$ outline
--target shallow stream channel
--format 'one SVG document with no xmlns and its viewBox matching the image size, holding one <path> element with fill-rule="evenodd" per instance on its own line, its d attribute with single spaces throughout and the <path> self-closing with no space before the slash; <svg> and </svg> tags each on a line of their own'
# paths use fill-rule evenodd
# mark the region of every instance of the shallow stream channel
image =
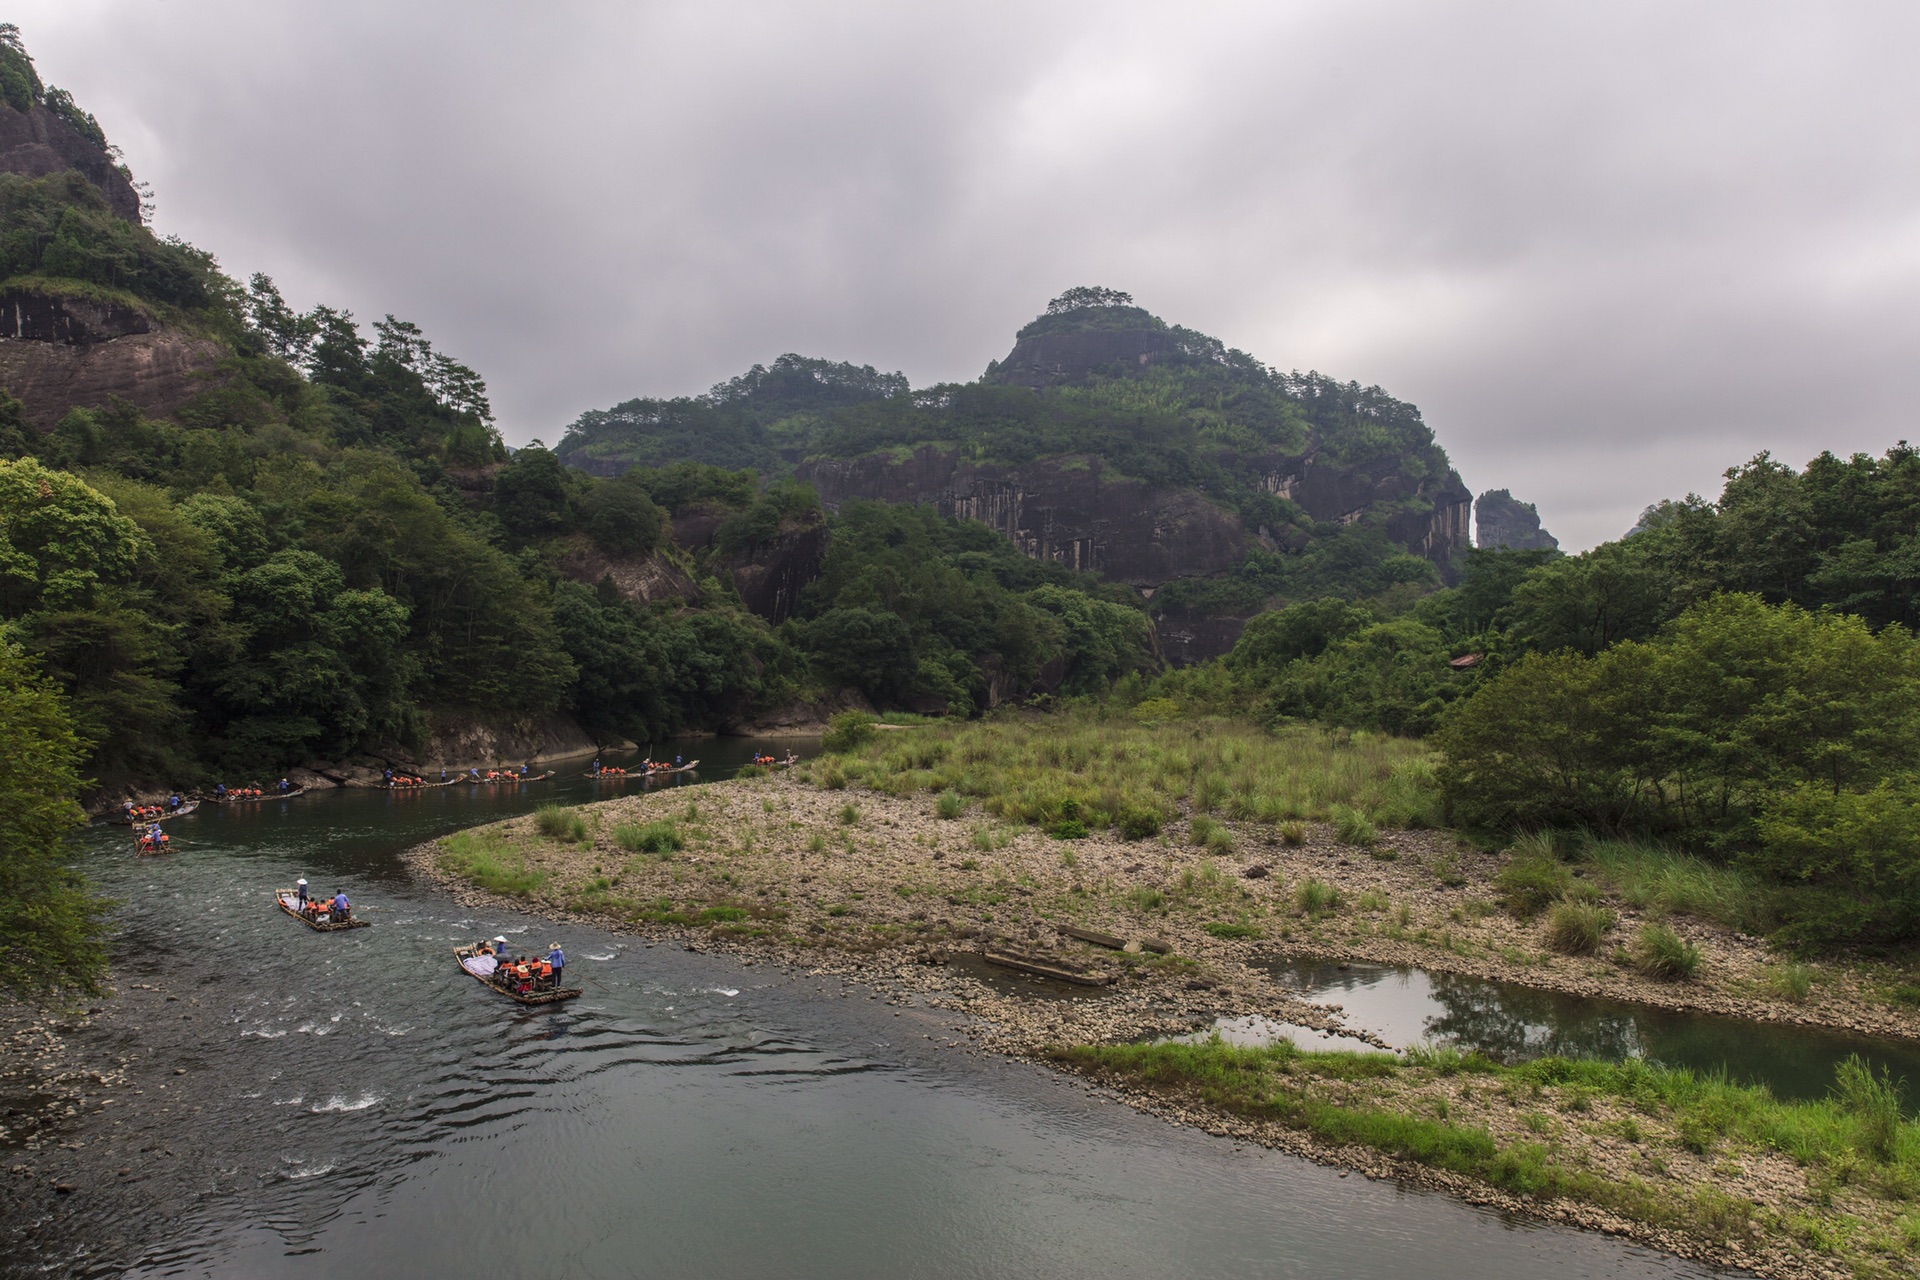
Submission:
<svg viewBox="0 0 1920 1280">
<path fill-rule="evenodd" d="M 1734 1082 L 1766 1086 L 1783 1099 L 1815 1099 L 1831 1094 L 1836 1066 L 1853 1053 L 1909 1082 L 1906 1105 L 1911 1114 L 1920 1103 L 1920 1044 L 1821 1029 L 1664 1009 L 1648 1005 L 1575 996 L 1474 977 L 1361 963 L 1281 960 L 1267 966 L 1283 984 L 1313 1002 L 1339 1006 L 1346 1027 L 1370 1033 L 1397 1050 L 1423 1043 L 1448 1044 L 1511 1062 L 1547 1056 L 1623 1061 L 1633 1057 L 1706 1074 L 1724 1071 Z M 1260 1039 L 1256 1028 L 1250 1024 L 1225 1029 L 1243 1043 Z M 1310 1048 L 1315 1042 L 1292 1029 L 1276 1028 Z"/>
<path fill-rule="evenodd" d="M 125 1065 L 126 1080 L 32 1148 L 0 1151 L 11 1168 L 0 1213 L 0 1274 L 261 1277 L 867 1277 L 1535 1277 L 1681 1277 L 1720 1273 L 1604 1236 L 1533 1224 L 1169 1124 L 1090 1092 L 1069 1077 L 956 1049 L 952 1013 L 894 1006 L 832 980 L 497 909 L 470 909 L 411 877 L 400 855 L 430 837 L 551 802 L 585 803 L 605 791 L 573 769 L 549 784 L 400 793 L 340 790 L 252 807 L 207 808 L 171 823 L 176 853 L 136 861 L 124 828 L 92 827 L 84 867 L 122 906 L 113 995 L 68 1042 L 78 1052 Z M 585 996 L 554 1011 L 514 1006 L 458 971 L 450 948 L 498 932 L 532 948 L 563 941 Z M 269 894 L 303 873 L 321 894 L 345 888 L 374 928 L 314 934 L 274 909 Z M 704 740 L 664 748 L 705 759 L 701 781 L 726 777 L 767 742 Z"/>
</svg>

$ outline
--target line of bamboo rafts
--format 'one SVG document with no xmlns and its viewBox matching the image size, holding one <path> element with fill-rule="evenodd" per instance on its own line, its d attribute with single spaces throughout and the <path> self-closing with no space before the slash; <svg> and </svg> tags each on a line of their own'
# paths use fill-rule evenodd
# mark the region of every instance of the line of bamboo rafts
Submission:
<svg viewBox="0 0 1920 1280">
<path fill-rule="evenodd" d="M 332 919 L 330 911 L 307 912 L 300 909 L 298 895 L 293 888 L 275 889 L 275 902 L 281 910 L 316 931 L 328 932 L 370 927 L 371 922 L 352 916 L 344 920 Z"/>
<path fill-rule="evenodd" d="M 476 972 L 468 963 L 480 960 L 481 955 L 474 946 L 460 946 L 453 949 L 462 972 L 496 992 L 523 1004 L 540 1005 L 556 1003 L 583 995 L 583 989 L 576 987 L 549 988 L 544 990 L 524 990 L 498 977 Z"/>
</svg>

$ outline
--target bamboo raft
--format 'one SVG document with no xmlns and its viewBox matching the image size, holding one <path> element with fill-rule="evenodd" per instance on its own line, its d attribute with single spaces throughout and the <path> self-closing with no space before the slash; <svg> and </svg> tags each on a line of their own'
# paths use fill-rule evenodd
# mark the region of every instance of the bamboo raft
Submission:
<svg viewBox="0 0 1920 1280">
<path fill-rule="evenodd" d="M 114 824 L 131 827 L 133 826 L 168 821 L 194 812 L 201 802 L 197 800 L 184 802 L 180 808 L 153 815 L 130 818 L 122 814 L 108 820 Z"/>
<path fill-rule="evenodd" d="M 317 932 L 342 931 L 358 928 L 370 927 L 371 922 L 355 917 L 350 917 L 344 921 L 330 921 L 322 922 L 308 916 L 297 908 L 297 892 L 291 888 L 275 889 L 275 902 L 281 910 Z"/>
<path fill-rule="evenodd" d="M 621 781 L 654 778 L 692 772 L 697 769 L 701 762 L 697 759 L 680 766 L 657 769 L 639 769 L 621 772 L 603 769 L 600 773 L 590 772 L 582 773 L 582 777 L 592 780 L 605 781 Z"/>
<path fill-rule="evenodd" d="M 170 843 L 166 845 L 154 848 L 147 848 L 142 837 L 135 837 L 135 857 L 152 857 L 161 856 L 172 852 L 172 847 Z"/>
<path fill-rule="evenodd" d="M 522 994 L 517 991 L 489 978 L 473 972 L 466 967 L 465 961 L 476 957 L 477 953 L 473 946 L 460 946 L 453 949 L 462 972 L 496 992 L 523 1004 L 536 1005 L 557 1003 L 583 995 L 583 989 L 575 987 L 564 987 Z"/>
<path fill-rule="evenodd" d="M 197 798 L 195 803 L 218 804 L 231 804 L 264 803 L 276 800 L 290 799 L 305 794 L 308 788 L 303 786 L 284 792 L 265 792 L 258 796 L 250 796 L 238 797 L 230 795 L 226 797 L 203 795 Z"/>
<path fill-rule="evenodd" d="M 555 771 L 549 770 L 540 774 L 524 776 L 513 775 L 488 778 L 468 776 L 460 779 L 451 780 L 448 784 L 427 784 L 430 785 L 451 785 L 453 781 L 463 781 L 471 785 L 503 785 L 533 783 L 547 780 L 555 776 Z"/>
</svg>

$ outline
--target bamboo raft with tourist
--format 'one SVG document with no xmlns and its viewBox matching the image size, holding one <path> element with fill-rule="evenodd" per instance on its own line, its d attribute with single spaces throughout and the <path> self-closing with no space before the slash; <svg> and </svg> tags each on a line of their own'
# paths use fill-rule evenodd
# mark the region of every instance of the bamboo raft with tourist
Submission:
<svg viewBox="0 0 1920 1280">
<path fill-rule="evenodd" d="M 193 813 L 201 803 L 197 800 L 182 800 L 176 794 L 167 805 L 139 806 L 125 805 L 121 813 L 109 819 L 112 824 L 132 827 L 167 821 Z"/>
<path fill-rule="evenodd" d="M 501 936 L 490 943 L 478 943 L 453 949 L 462 971 L 489 988 L 522 1004 L 541 1005 L 561 1002 L 584 994 L 582 988 L 564 986 L 564 954 L 555 942 L 547 959 L 531 956 L 513 958 L 506 955 L 507 942 Z M 552 963 L 557 955 L 562 963 Z"/>
<path fill-rule="evenodd" d="M 226 788 L 224 784 L 211 793 L 202 793 L 195 797 L 196 802 L 211 804 L 237 804 L 258 803 L 295 798 L 306 793 L 309 788 L 305 786 L 294 786 L 283 778 L 279 789 L 266 789 L 256 785 L 248 788 Z"/>
<path fill-rule="evenodd" d="M 171 852 L 171 837 L 156 825 L 144 832 L 138 833 L 135 838 L 135 855 L 141 857 L 157 856 Z"/>
<path fill-rule="evenodd" d="M 370 927 L 371 923 L 353 915 L 344 893 L 337 893 L 333 899 L 316 899 L 304 896 L 297 888 L 279 888 L 274 891 L 276 903 L 281 910 L 316 931 L 328 932 Z"/>
</svg>

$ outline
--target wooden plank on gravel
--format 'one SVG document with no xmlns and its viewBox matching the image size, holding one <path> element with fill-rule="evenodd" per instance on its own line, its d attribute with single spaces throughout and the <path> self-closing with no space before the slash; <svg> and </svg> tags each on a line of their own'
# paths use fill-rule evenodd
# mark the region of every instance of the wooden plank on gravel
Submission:
<svg viewBox="0 0 1920 1280">
<path fill-rule="evenodd" d="M 1037 959 L 1007 952 L 988 949 L 981 953 L 987 963 L 1038 976 L 1083 986 L 1106 986 L 1111 981 L 1108 975 L 1079 972 Z"/>
<path fill-rule="evenodd" d="M 1069 925 L 1058 925 L 1058 931 L 1063 935 L 1110 949 L 1121 950 L 1125 945 L 1125 940 L 1117 936 Z"/>
</svg>

